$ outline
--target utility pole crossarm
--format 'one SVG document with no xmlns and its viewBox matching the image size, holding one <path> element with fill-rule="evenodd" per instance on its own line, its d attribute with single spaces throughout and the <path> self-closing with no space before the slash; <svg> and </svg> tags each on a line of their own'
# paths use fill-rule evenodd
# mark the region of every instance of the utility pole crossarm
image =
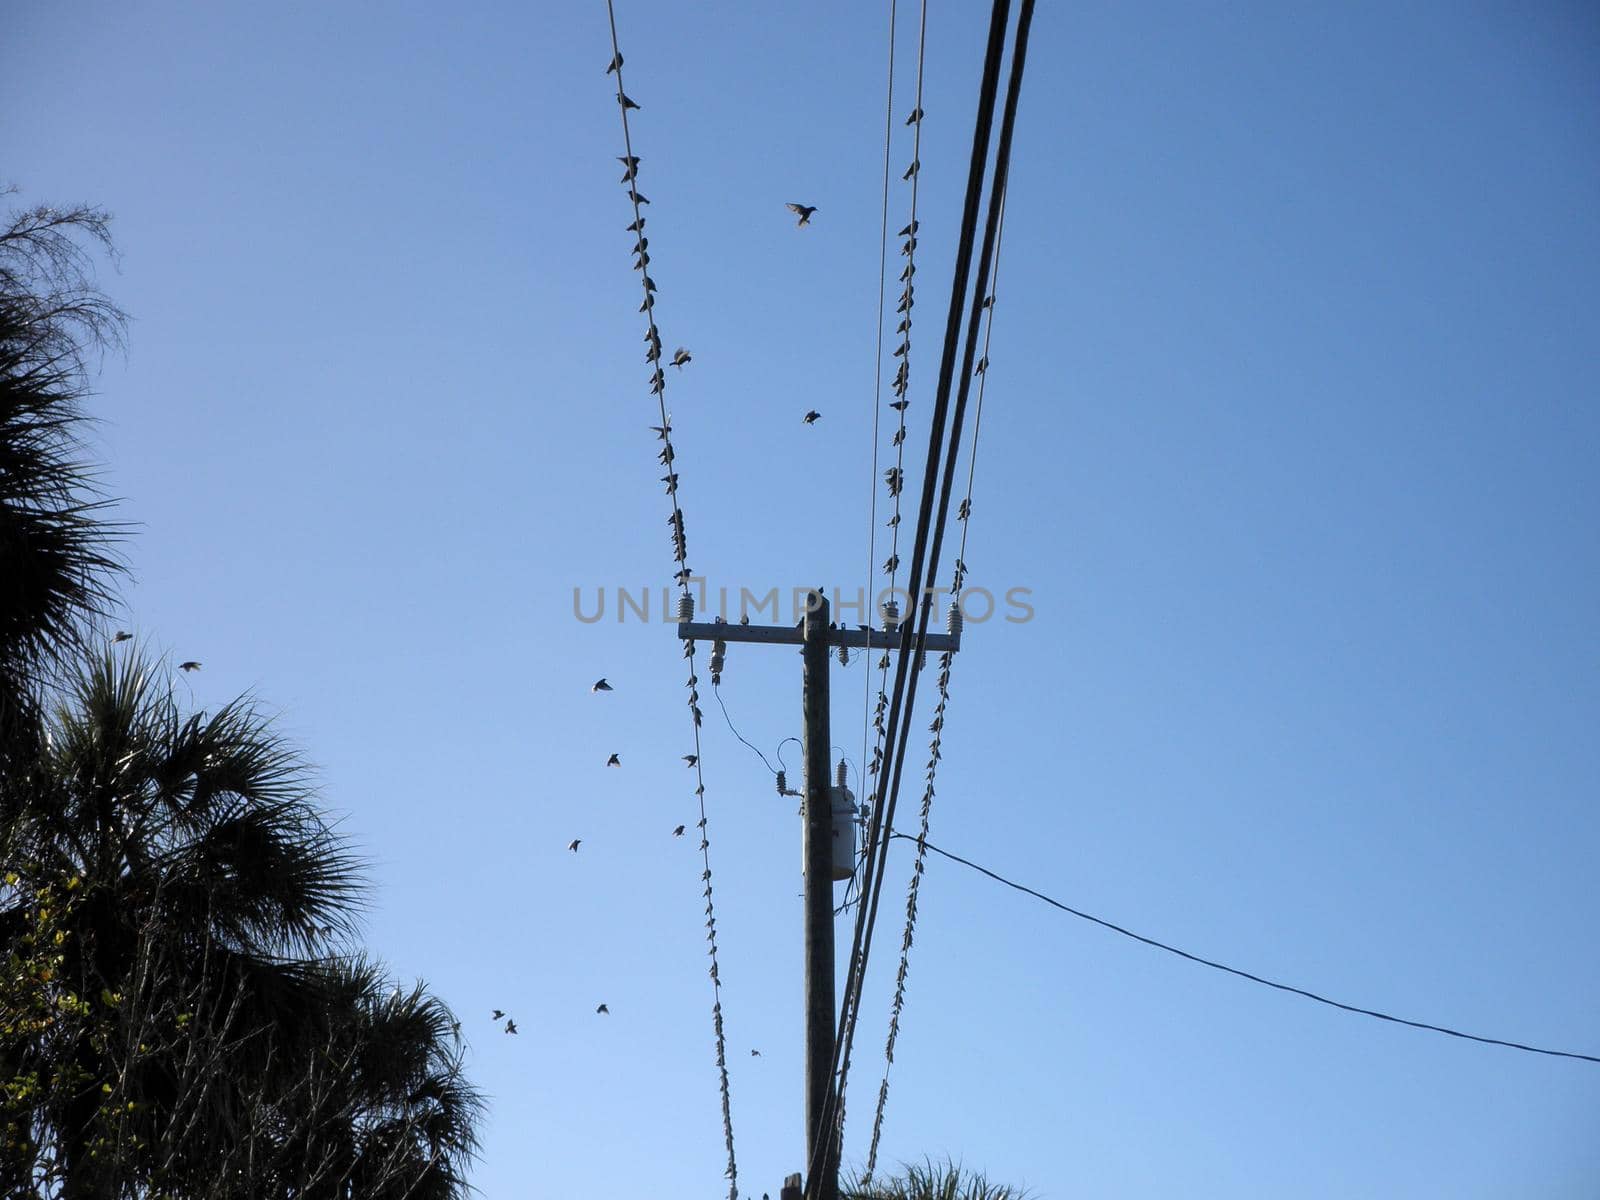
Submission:
<svg viewBox="0 0 1600 1200">
<path fill-rule="evenodd" d="M 803 645 L 805 640 L 803 628 L 799 626 L 763 626 L 710 622 L 679 622 L 677 628 L 679 639 L 710 640 L 771 644 Z M 889 631 L 870 629 L 853 629 L 833 628 L 825 631 L 826 644 L 833 647 L 884 649 L 892 650 L 901 648 L 903 637 L 899 628 Z M 929 634 L 925 636 L 922 648 L 929 652 L 960 651 L 960 634 Z"/>
</svg>

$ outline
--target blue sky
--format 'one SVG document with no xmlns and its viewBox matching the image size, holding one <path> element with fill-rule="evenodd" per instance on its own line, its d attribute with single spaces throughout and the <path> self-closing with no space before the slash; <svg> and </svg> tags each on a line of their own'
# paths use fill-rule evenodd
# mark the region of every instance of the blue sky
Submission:
<svg viewBox="0 0 1600 1200">
<path fill-rule="evenodd" d="M 968 556 L 975 585 L 1032 588 L 1036 620 L 971 626 L 955 669 L 932 840 L 1071 903 L 1177 945 L 1352 1002 L 1489 1035 L 1600 1054 L 1596 795 L 1600 714 L 1600 406 L 1600 17 L 1586 4 L 1147 4 L 1040 5 L 1020 112 Z M 662 586 L 672 571 L 654 449 L 603 4 L 56 5 L 12 4 L 0 50 L 2 170 L 30 202 L 96 202 L 113 212 L 122 262 L 102 283 L 134 316 L 127 359 L 108 360 L 94 407 L 106 485 L 137 529 L 125 621 L 163 650 L 202 661 L 197 703 L 254 690 L 318 763 L 326 800 L 374 865 L 370 944 L 403 974 L 423 977 L 467 1019 L 474 1076 L 494 1098 L 477 1182 L 486 1195 L 719 1195 L 722 1154 L 695 847 L 668 832 L 695 815 L 679 647 L 668 626 L 574 620 L 572 589 Z M 882 1156 L 952 1155 L 1046 1196 L 1591 1197 L 1600 1186 L 1600 1068 L 1461 1042 L 1338 1013 L 1159 955 L 935 859 L 927 869 Z M 861 584 L 866 575 L 887 16 L 883 5 L 622 4 L 618 13 L 663 338 L 695 354 L 669 391 L 692 563 L 717 585 Z M 799 822 L 708 699 L 704 755 L 742 1193 L 759 1196 L 801 1165 Z M 928 21 L 909 463 L 922 461 L 988 6 L 932 3 Z M 735 645 L 722 692 L 742 733 L 768 752 L 799 730 L 798 658 Z M 866 1151 L 909 864 L 893 862 L 852 1078 L 847 1158 Z M 835 674 L 834 740 L 860 760 L 861 665 Z M 896 113 L 908 112 L 916 8 L 901 4 Z M 908 220 L 909 188 L 892 185 L 891 230 Z M 812 228 L 795 230 L 788 200 L 818 205 Z M 492 1006 L 517 1016 L 516 1040 L 487 1021 Z M 897 119 L 894 174 L 911 158 Z"/>
</svg>

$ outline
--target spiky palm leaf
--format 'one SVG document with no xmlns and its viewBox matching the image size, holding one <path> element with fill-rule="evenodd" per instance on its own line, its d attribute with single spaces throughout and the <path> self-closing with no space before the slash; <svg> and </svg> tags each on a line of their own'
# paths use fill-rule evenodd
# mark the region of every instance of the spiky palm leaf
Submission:
<svg viewBox="0 0 1600 1200">
<path fill-rule="evenodd" d="M 1026 1200 L 1028 1193 L 1009 1185 L 991 1183 L 983 1173 L 967 1171 L 959 1164 L 947 1159 L 941 1162 L 928 1158 L 922 1164 L 904 1163 L 900 1175 L 881 1179 L 859 1175 L 841 1181 L 840 1190 L 842 1200 Z"/>
</svg>

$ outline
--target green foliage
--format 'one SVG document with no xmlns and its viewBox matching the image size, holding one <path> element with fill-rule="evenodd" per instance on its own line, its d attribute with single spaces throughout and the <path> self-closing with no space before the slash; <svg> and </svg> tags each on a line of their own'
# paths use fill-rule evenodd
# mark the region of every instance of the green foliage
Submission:
<svg viewBox="0 0 1600 1200">
<path fill-rule="evenodd" d="M 450 1011 L 419 985 L 404 993 L 379 966 L 350 951 L 366 888 L 358 863 L 320 811 L 304 760 L 247 698 L 210 713 L 182 711 L 170 672 L 130 644 L 107 646 L 93 632 L 110 603 L 116 529 L 106 521 L 78 435 L 90 353 L 120 339 L 123 315 L 92 287 L 86 245 L 108 247 L 105 216 L 94 210 L 37 208 L 16 214 L 0 233 L 0 1195 L 55 1200 L 450 1200 L 464 1196 L 483 1101 L 464 1076 L 462 1048 Z"/>
<path fill-rule="evenodd" d="M 858 1175 L 840 1181 L 841 1200 L 1026 1200 L 1028 1193 L 1010 1185 L 991 1183 L 983 1173 L 968 1171 L 950 1160 L 936 1162 L 930 1158 L 920 1164 L 903 1164 L 900 1175 L 882 1179 Z"/>
</svg>

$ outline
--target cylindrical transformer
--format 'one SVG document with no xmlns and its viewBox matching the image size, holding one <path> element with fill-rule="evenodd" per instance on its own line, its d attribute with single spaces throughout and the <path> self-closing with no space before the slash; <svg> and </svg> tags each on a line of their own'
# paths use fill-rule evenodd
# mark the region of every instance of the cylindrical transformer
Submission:
<svg viewBox="0 0 1600 1200">
<path fill-rule="evenodd" d="M 847 880 L 853 875 L 856 855 L 856 812 L 854 795 L 846 786 L 834 786 L 829 789 L 830 793 L 832 848 L 832 864 L 831 877 L 836 882 Z M 803 825 L 802 850 L 802 874 L 804 874 L 805 840 Z"/>
</svg>

